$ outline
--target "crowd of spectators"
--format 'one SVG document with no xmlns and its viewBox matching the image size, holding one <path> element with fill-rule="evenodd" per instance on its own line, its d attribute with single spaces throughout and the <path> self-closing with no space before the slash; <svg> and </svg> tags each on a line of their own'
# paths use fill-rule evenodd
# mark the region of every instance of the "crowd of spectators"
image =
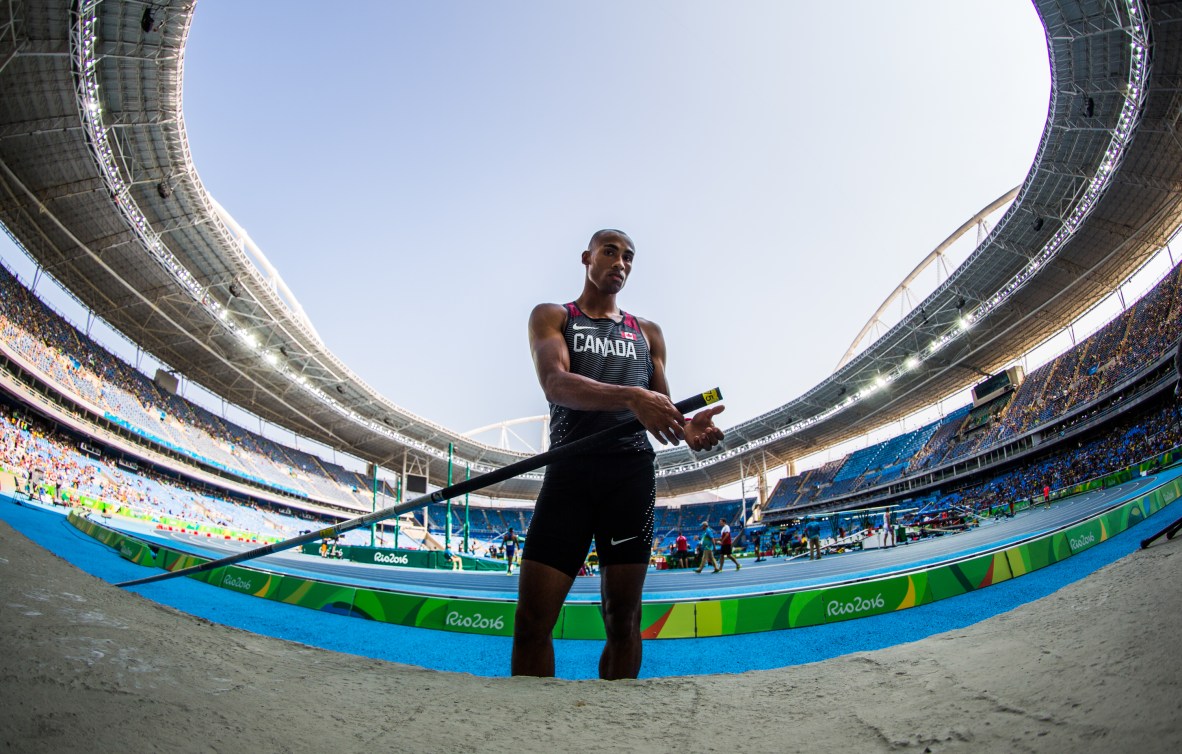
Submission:
<svg viewBox="0 0 1182 754">
<path fill-rule="evenodd" d="M 19 282 L 7 269 L 0 265 L 0 338 L 7 348 L 42 372 L 49 380 L 101 416 L 156 443 L 247 480 L 291 494 L 325 502 L 361 508 L 371 503 L 371 494 L 364 479 L 338 465 L 247 430 L 183 398 L 160 389 L 151 379 L 115 356 L 67 322 Z M 392 495 L 387 485 L 381 492 Z"/>
<path fill-rule="evenodd" d="M 979 513 L 1004 510 L 1010 501 L 1037 499 L 1046 487 L 1059 490 L 1151 458 L 1182 444 L 1182 420 L 1176 403 L 1171 395 L 1145 411 L 1123 417 L 1099 434 L 1087 440 L 1080 440 L 1041 459 L 940 497 L 938 507 L 960 506 Z"/>
<path fill-rule="evenodd" d="M 61 318 L 0 265 L 0 338 L 5 346 L 94 413 L 197 460 L 299 497 L 366 508 L 371 494 L 361 476 L 307 452 L 284 446 L 166 391 Z M 1100 397 L 1167 352 L 1178 339 L 1182 266 L 1174 268 L 1152 291 L 1081 344 L 1031 373 L 1018 388 L 981 407 L 965 406 L 923 427 L 779 482 L 767 504 L 766 511 L 803 507 L 865 489 L 996 446 Z M 42 429 L 17 406 L 5 403 L 0 461 L 10 468 L 23 470 L 25 486 L 36 471 L 50 488 L 75 496 L 85 495 L 179 519 L 226 526 L 245 521 L 257 529 L 280 535 L 308 525 L 304 513 L 263 508 L 244 501 L 231 501 L 174 477 L 162 478 L 148 470 L 133 473 L 83 452 L 76 443 Z M 1098 436 L 1040 460 L 925 501 L 938 510 L 954 507 L 988 511 L 1016 497 L 1027 497 L 1047 485 L 1059 488 L 1178 445 L 1182 439 L 1172 401 L 1122 420 Z M 739 500 L 708 506 L 658 509 L 658 547 L 665 548 L 693 524 L 721 517 L 738 525 Z M 528 531 L 530 508 L 474 508 L 469 513 L 469 537 L 492 541 L 510 528 Z M 446 530 L 443 509 L 432 512 L 427 525 L 437 536 Z M 451 531 L 463 531 L 464 521 L 459 508 L 453 508 Z M 259 515 L 234 514 L 242 504 Z"/>
<path fill-rule="evenodd" d="M 113 460 L 97 443 L 81 440 L 54 429 L 25 410 L 16 401 L 0 400 L 0 468 L 10 474 L 18 493 L 61 506 L 75 507 L 88 498 L 100 512 L 117 511 L 131 516 L 184 529 L 210 527 L 284 540 L 307 530 L 323 528 L 336 522 L 297 508 L 260 502 L 248 498 L 228 495 L 178 475 L 158 472 L 147 466 Z M 369 544 L 369 531 L 346 532 L 341 541 L 345 544 Z"/>
<path fill-rule="evenodd" d="M 1182 334 L 1179 319 L 1182 308 L 1182 265 L 1178 265 L 1137 302 L 1077 346 L 1028 374 L 1020 386 L 978 407 L 965 405 L 914 433 L 928 439 L 902 462 L 885 449 L 906 439 L 901 436 L 855 452 L 810 471 L 781 480 L 771 494 L 765 511 L 802 508 L 849 493 L 866 490 L 908 474 L 921 472 L 995 448 L 1100 397 L 1169 351 Z"/>
</svg>

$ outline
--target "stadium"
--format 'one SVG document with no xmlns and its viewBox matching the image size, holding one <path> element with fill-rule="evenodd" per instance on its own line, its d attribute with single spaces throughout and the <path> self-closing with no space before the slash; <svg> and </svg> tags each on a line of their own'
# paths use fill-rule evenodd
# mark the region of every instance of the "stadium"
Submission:
<svg viewBox="0 0 1182 754">
<path fill-rule="evenodd" d="M 740 418 L 711 451 L 672 447 L 656 453 L 657 513 L 641 621 L 646 647 L 642 680 L 610 683 L 589 680 L 605 634 L 596 553 L 590 551 L 554 630 L 563 680 L 507 677 L 517 578 L 502 549 L 510 530 L 527 538 L 548 452 L 457 431 L 413 413 L 416 395 L 386 396 L 330 349 L 275 265 L 201 182 L 182 111 L 185 52 L 196 11 L 193 2 L 106 0 L 42 3 L 8 0 L 0 14 L 0 221 L 19 254 L 0 268 L 0 472 L 4 744 L 18 750 L 128 749 L 578 749 L 609 738 L 622 750 L 761 750 L 841 743 L 881 750 L 1175 750 L 1182 742 L 1175 663 L 1181 573 L 1173 536 L 1138 547 L 1181 515 L 1172 504 L 1182 491 L 1182 269 L 1170 244 L 1182 225 L 1182 3 L 1034 2 L 1046 39 L 1051 91 L 1040 142 L 1022 183 L 983 208 L 948 239 L 977 228 L 976 244 L 924 295 L 899 308 L 925 266 L 945 264 L 943 243 L 894 289 L 829 375 L 753 418 Z M 695 574 L 694 536 L 705 521 L 733 527 L 738 561 L 715 577 Z M 86 321 L 77 326 L 48 293 L 56 284 Z M 1030 355 L 1066 333 L 1071 343 L 1041 364 Z M 678 562 L 679 534 L 689 535 L 690 563 Z M 809 526 L 819 529 L 817 559 L 810 557 Z"/>
</svg>

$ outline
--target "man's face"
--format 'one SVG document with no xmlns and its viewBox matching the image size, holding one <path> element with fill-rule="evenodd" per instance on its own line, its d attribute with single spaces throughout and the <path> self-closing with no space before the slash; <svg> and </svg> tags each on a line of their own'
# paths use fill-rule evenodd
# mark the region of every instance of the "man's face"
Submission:
<svg viewBox="0 0 1182 754">
<path fill-rule="evenodd" d="M 587 267 L 587 277 L 589 281 L 606 294 L 617 294 L 623 287 L 630 273 L 635 252 L 631 239 L 625 235 L 612 233 L 596 239 L 592 242 L 591 247 L 583 252 L 582 257 L 583 264 Z"/>
</svg>

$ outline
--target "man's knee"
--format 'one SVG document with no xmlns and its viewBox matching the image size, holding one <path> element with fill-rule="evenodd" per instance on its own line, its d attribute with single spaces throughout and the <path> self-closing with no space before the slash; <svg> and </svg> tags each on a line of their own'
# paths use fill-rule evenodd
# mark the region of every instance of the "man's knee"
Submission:
<svg viewBox="0 0 1182 754">
<path fill-rule="evenodd" d="M 515 612 L 514 625 L 514 636 L 519 639 L 529 641 L 545 640 L 551 636 L 557 618 L 549 616 L 519 603 Z"/>
<path fill-rule="evenodd" d="M 606 634 L 609 641 L 616 641 L 629 639 L 638 635 L 640 630 L 640 622 L 641 610 L 639 605 L 629 606 L 614 605 L 604 607 L 603 614 Z"/>
</svg>

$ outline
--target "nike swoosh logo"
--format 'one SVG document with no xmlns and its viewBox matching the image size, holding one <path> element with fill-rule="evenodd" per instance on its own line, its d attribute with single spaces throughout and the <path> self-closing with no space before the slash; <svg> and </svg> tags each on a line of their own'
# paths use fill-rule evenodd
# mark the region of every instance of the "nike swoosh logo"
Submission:
<svg viewBox="0 0 1182 754">
<path fill-rule="evenodd" d="M 614 546 L 624 543 L 637 538 L 637 536 L 633 536 L 624 539 L 618 540 L 614 538 L 611 539 L 611 545 Z"/>
<path fill-rule="evenodd" d="M 571 326 L 575 330 L 587 330 L 598 329 L 594 326 L 582 326 L 575 324 Z"/>
</svg>

